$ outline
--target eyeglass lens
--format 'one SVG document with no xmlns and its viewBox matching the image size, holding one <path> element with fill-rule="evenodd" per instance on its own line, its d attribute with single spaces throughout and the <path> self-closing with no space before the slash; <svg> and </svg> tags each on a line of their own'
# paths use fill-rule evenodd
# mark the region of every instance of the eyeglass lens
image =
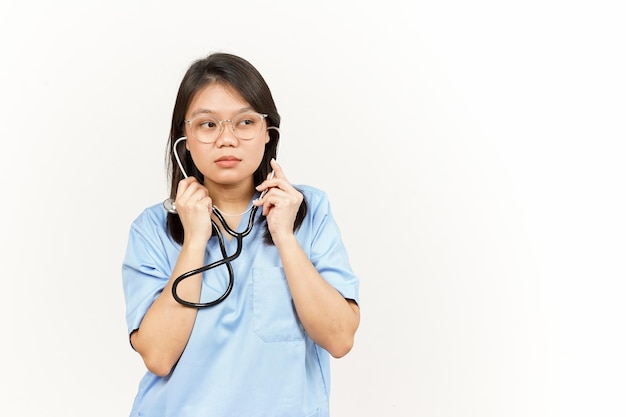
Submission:
<svg viewBox="0 0 626 417">
<path fill-rule="evenodd" d="M 191 132 L 195 139 L 204 143 L 211 143 L 217 140 L 224 128 L 224 124 L 229 123 L 234 136 L 241 140 L 251 140 L 258 136 L 263 127 L 263 116 L 257 113 L 250 112 L 239 114 L 231 120 L 220 120 L 211 115 L 201 115 L 191 121 Z"/>
</svg>

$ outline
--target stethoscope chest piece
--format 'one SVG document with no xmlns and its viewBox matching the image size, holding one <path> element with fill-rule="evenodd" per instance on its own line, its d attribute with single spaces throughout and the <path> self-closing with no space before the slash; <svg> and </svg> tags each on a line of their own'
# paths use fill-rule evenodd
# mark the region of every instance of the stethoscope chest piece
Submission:
<svg viewBox="0 0 626 417">
<path fill-rule="evenodd" d="M 173 146 L 173 153 L 176 159 L 178 165 L 184 178 L 188 178 L 188 176 L 182 165 L 178 152 L 178 144 L 187 139 L 183 136 L 176 140 Z M 177 214 L 175 202 L 174 198 L 168 198 L 163 202 L 163 206 L 166 211 L 172 214 Z"/>
<path fill-rule="evenodd" d="M 168 198 L 163 202 L 163 206 L 166 211 L 173 214 L 177 214 L 175 202 L 175 200 L 171 198 Z"/>
</svg>

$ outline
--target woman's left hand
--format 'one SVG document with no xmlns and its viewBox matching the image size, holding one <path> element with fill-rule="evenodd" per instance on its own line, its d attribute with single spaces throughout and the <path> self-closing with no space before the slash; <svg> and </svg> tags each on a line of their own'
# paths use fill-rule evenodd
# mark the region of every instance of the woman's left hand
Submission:
<svg viewBox="0 0 626 417">
<path fill-rule="evenodd" d="M 273 158 L 270 163 L 274 173 L 273 177 L 269 178 L 255 188 L 261 192 L 268 191 L 260 198 L 254 201 L 254 205 L 263 207 L 263 215 L 266 216 L 268 228 L 276 245 L 281 238 L 288 236 L 293 236 L 293 229 L 296 216 L 303 199 L 303 195 L 299 191 L 295 189 L 287 179 L 280 165 Z"/>
</svg>

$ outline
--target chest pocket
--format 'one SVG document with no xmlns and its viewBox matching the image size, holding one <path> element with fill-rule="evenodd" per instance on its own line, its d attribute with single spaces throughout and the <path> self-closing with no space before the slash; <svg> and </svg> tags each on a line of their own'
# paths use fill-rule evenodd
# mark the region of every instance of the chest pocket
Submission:
<svg viewBox="0 0 626 417">
<path fill-rule="evenodd" d="M 296 314 L 286 279 L 282 267 L 266 267 L 264 268 L 253 268 L 252 272 L 253 280 L 253 308 L 254 312 L 253 327 L 256 334 L 265 342 L 276 342 L 304 340 L 304 330 Z"/>
</svg>

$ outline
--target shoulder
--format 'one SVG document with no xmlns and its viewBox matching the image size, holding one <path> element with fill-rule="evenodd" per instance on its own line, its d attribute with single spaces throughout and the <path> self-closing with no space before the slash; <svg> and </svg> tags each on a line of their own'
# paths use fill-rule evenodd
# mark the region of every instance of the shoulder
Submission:
<svg viewBox="0 0 626 417">
<path fill-rule="evenodd" d="M 302 193 L 306 200 L 308 206 L 312 208 L 317 207 L 321 205 L 326 205 L 328 201 L 328 197 L 325 191 L 315 187 L 309 185 L 303 184 L 294 185 L 294 187 Z"/>
<path fill-rule="evenodd" d="M 167 214 L 167 212 L 161 203 L 157 203 L 144 209 L 135 219 L 132 223 L 132 228 L 136 230 L 155 230 L 165 229 Z"/>
<path fill-rule="evenodd" d="M 167 229 L 167 212 L 160 202 L 144 209 L 131 223 L 129 233 L 129 248 L 151 248 L 161 253 L 162 250 L 168 251 L 173 250 L 175 252 L 180 250 L 180 246 L 172 239 Z"/>
<path fill-rule="evenodd" d="M 332 213 L 330 201 L 327 192 L 318 188 L 305 184 L 293 185 L 297 189 L 303 194 L 306 204 L 307 215 L 306 216 L 314 225 L 321 221 L 323 222 L 325 219 L 332 218 Z"/>
</svg>

